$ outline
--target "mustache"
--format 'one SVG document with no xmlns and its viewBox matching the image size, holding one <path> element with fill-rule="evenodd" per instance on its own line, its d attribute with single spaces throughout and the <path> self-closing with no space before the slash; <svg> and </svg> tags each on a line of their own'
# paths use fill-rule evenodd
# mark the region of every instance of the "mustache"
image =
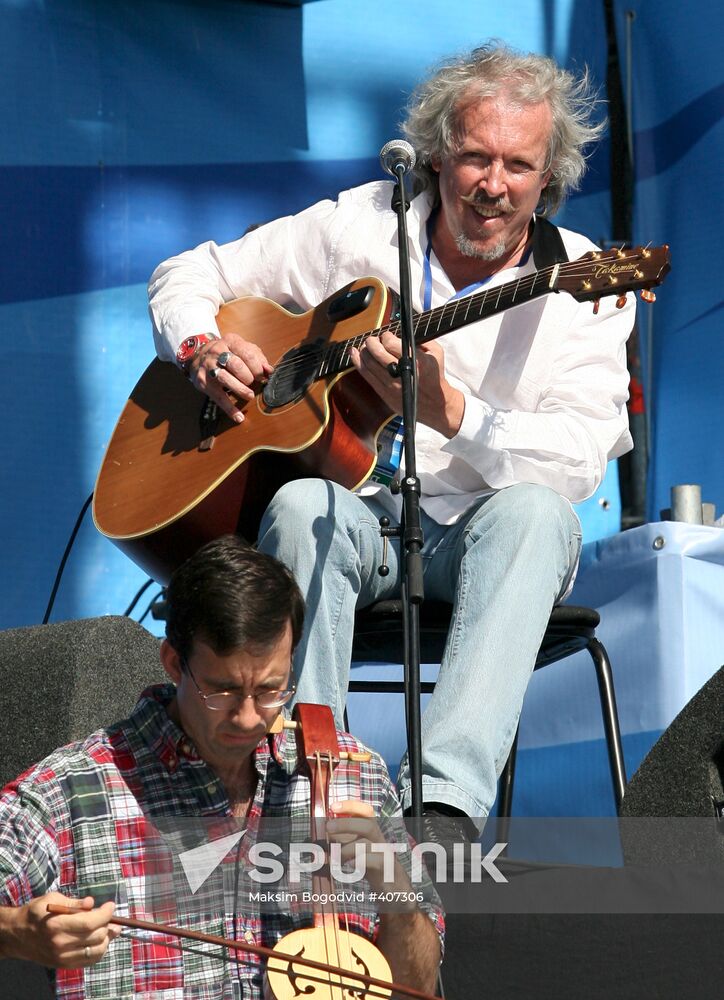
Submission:
<svg viewBox="0 0 724 1000">
<path fill-rule="evenodd" d="M 461 195 L 461 200 L 468 204 L 501 212 L 505 214 L 509 214 L 513 212 L 513 207 L 506 197 L 502 196 L 491 198 L 481 191 L 475 191 L 468 195 Z"/>
</svg>

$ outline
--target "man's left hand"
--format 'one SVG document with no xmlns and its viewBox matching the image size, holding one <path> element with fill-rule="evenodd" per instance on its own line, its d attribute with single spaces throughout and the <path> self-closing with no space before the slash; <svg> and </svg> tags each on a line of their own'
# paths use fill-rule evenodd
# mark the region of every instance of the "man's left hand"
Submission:
<svg viewBox="0 0 724 1000">
<path fill-rule="evenodd" d="M 451 385 L 445 377 L 444 351 L 437 343 L 428 343 L 417 348 L 417 420 L 450 439 L 457 433 L 462 422 L 465 408 L 465 398 L 462 392 Z M 378 337 L 368 337 L 360 350 L 351 349 L 350 356 L 354 366 L 377 393 L 395 413 L 402 414 L 402 391 L 399 377 L 391 375 L 388 366 L 401 358 L 401 340 L 389 331 Z"/>
</svg>

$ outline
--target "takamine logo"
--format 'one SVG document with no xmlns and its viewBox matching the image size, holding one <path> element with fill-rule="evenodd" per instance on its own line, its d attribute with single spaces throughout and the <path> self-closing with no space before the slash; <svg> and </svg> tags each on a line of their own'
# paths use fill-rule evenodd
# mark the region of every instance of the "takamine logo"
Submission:
<svg viewBox="0 0 724 1000">
<path fill-rule="evenodd" d="M 620 273 L 635 271 L 636 267 L 636 262 L 626 262 L 618 263 L 614 262 L 609 264 L 602 264 L 596 265 L 593 276 L 597 278 Z"/>
</svg>

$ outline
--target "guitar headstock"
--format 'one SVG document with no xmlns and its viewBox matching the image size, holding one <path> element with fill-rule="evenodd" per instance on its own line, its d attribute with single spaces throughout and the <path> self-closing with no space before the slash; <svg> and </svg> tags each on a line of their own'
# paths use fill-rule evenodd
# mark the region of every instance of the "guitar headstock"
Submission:
<svg viewBox="0 0 724 1000">
<path fill-rule="evenodd" d="M 653 302 L 655 297 L 650 289 L 662 283 L 670 268 L 670 257 L 668 244 L 657 247 L 642 247 L 614 249 L 607 251 L 591 251 L 576 260 L 561 266 L 555 282 L 556 290 L 566 291 L 580 301 L 597 300 L 604 296 L 614 294 L 622 296 L 629 291 L 642 290 L 642 298 Z"/>
</svg>

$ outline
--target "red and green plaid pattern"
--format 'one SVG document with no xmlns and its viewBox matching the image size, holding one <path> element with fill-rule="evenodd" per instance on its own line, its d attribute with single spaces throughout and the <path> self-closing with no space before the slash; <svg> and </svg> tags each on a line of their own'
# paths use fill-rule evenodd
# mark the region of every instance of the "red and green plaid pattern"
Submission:
<svg viewBox="0 0 724 1000">
<path fill-rule="evenodd" d="M 89 894 L 101 901 L 115 898 L 118 915 L 184 924 L 209 933 L 269 946 L 308 920 L 305 913 L 277 911 L 260 913 L 258 906 L 244 906 L 244 912 L 236 912 L 234 892 L 228 894 L 228 908 L 214 916 L 179 912 L 169 896 L 167 913 L 154 893 L 154 913 L 148 913 L 148 882 L 160 874 L 156 822 L 189 817 L 231 817 L 230 805 L 222 784 L 165 711 L 175 689 L 167 684 L 146 690 L 129 719 L 58 750 L 7 786 L 0 796 L 0 905 L 20 905 L 53 889 L 77 898 Z M 86 969 L 56 971 L 56 995 L 64 1000 L 119 1000 L 141 995 L 148 1000 L 225 1000 L 262 997 L 262 971 L 258 962 L 243 963 L 227 952 L 220 960 L 217 948 L 153 934 L 125 933 L 113 941 L 102 961 Z M 309 782 L 297 772 L 295 741 L 285 732 L 258 745 L 254 759 L 260 777 L 248 822 L 268 817 L 309 817 Z M 375 754 L 369 763 L 342 762 L 334 773 L 335 799 L 358 798 L 371 803 L 380 817 L 400 815 L 400 805 L 383 761 Z M 351 928 L 373 938 L 375 931 L 375 915 L 362 912 L 348 916 Z M 351 735 L 339 734 L 341 749 L 364 749 Z M 442 934 L 444 920 L 435 904 L 425 907 Z"/>
</svg>

